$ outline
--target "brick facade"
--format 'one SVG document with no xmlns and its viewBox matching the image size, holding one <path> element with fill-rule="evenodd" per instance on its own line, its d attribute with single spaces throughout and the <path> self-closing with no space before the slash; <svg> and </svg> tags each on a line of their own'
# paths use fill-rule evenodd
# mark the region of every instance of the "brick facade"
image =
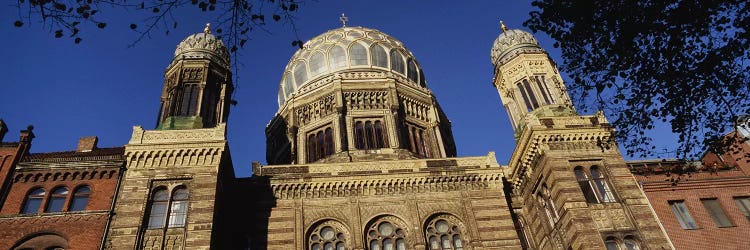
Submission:
<svg viewBox="0 0 750 250">
<path fill-rule="evenodd" d="M 14 173 L 7 191 L 7 196 L 0 212 L 0 249 L 46 249 L 50 247 L 62 247 L 66 249 L 100 249 L 116 190 L 121 169 L 124 163 L 122 159 L 123 148 L 109 148 L 97 149 L 94 142 L 89 150 L 47 153 L 28 154 L 14 166 Z M 32 190 L 44 190 L 37 208 L 25 210 Z M 62 202 L 56 205 L 52 204 L 53 196 L 58 197 Z M 52 194 L 57 190 L 64 190 L 60 195 Z M 74 204 L 74 199 L 79 202 Z"/>
<path fill-rule="evenodd" d="M 719 156 L 712 153 L 707 153 L 700 162 L 692 164 L 670 160 L 634 161 L 627 163 L 640 184 L 668 235 L 677 249 L 746 249 L 750 242 L 750 219 L 746 217 L 735 202 L 735 198 L 750 197 L 750 166 L 745 155 L 750 147 L 746 142 L 740 142 L 739 151 L 735 151 Z M 695 223 L 696 228 L 682 228 L 669 202 L 683 201 Z M 723 227 L 716 223 L 702 201 L 707 199 L 716 199 L 732 225 Z M 681 175 L 676 173 L 678 168 L 687 168 Z"/>
</svg>

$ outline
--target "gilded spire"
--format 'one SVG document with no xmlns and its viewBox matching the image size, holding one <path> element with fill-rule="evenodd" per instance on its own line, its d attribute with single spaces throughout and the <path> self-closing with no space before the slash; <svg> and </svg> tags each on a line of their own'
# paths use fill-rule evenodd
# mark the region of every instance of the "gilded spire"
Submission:
<svg viewBox="0 0 750 250">
<path fill-rule="evenodd" d="M 210 23 L 206 23 L 206 25 L 204 29 L 204 33 L 207 34 L 211 34 L 210 25 Z"/>
<path fill-rule="evenodd" d="M 342 27 L 346 27 L 346 23 L 348 22 L 348 16 L 347 18 L 343 12 L 339 18 L 342 23 Z"/>
<path fill-rule="evenodd" d="M 501 19 L 500 24 L 501 29 L 504 33 L 507 32 L 507 28 L 503 21 Z"/>
</svg>

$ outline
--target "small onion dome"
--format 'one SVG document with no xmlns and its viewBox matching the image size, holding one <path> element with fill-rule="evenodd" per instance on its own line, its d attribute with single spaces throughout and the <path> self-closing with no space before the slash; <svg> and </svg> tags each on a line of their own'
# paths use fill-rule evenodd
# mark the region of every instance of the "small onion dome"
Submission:
<svg viewBox="0 0 750 250">
<path fill-rule="evenodd" d="M 341 72 L 390 72 L 397 76 L 402 76 L 410 83 L 424 87 L 425 83 L 422 71 L 413 54 L 398 40 L 378 30 L 362 27 L 342 27 L 325 32 L 304 43 L 303 48 L 299 49 L 291 58 L 285 68 L 279 88 L 279 105 L 281 106 L 293 95 L 300 95 L 308 92 L 313 88 L 307 87 L 321 78 Z"/>
<path fill-rule="evenodd" d="M 543 52 L 544 50 L 540 47 L 538 42 L 534 36 L 530 33 L 519 29 L 509 29 L 503 31 L 494 42 L 491 52 L 491 57 L 492 63 L 496 65 L 504 63 L 513 58 L 515 55 L 526 52 Z"/>
<path fill-rule="evenodd" d="M 199 58 L 205 58 L 221 64 L 226 67 L 229 67 L 230 63 L 229 54 L 228 50 L 222 41 L 222 40 L 211 34 L 210 35 L 210 30 L 207 26 L 203 33 L 197 33 L 189 36 L 182 41 L 177 47 L 174 54 L 174 60 L 180 59 Z"/>
</svg>

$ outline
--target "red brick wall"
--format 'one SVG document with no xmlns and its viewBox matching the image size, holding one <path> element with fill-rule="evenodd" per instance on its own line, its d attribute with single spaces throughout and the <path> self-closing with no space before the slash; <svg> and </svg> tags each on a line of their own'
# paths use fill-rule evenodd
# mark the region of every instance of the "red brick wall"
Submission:
<svg viewBox="0 0 750 250">
<path fill-rule="evenodd" d="M 10 249 L 22 241 L 42 232 L 56 234 L 66 239 L 68 244 L 68 249 L 92 250 L 99 249 L 101 242 L 108 213 L 100 211 L 101 212 L 89 212 L 70 214 L 64 216 L 48 214 L 43 215 L 0 217 L 0 249 Z"/>
<path fill-rule="evenodd" d="M 80 170 L 78 171 L 66 170 L 31 171 L 17 172 L 13 179 L 13 183 L 0 215 L 18 214 L 20 211 L 26 196 L 31 189 L 39 187 L 44 188 L 47 194 L 42 203 L 42 208 L 46 205 L 52 190 L 57 187 L 64 186 L 68 188 L 69 192 L 63 211 L 66 212 L 75 188 L 81 185 L 88 185 L 91 189 L 91 193 L 86 210 L 109 210 L 113 199 L 117 181 L 118 173 L 118 169 L 114 168 L 107 168 L 105 169 L 98 169 L 96 172 Z M 94 177 L 90 176 L 94 173 Z"/>
<path fill-rule="evenodd" d="M 0 214 L 0 249 L 9 249 L 20 242 L 42 232 L 56 234 L 68 240 L 68 249 L 99 249 L 107 220 L 107 215 L 114 197 L 119 173 L 118 168 L 108 167 L 85 170 L 67 169 L 33 170 L 35 171 L 19 170 L 13 177 L 13 182 L 8 196 Z M 46 194 L 38 214 L 18 215 L 28 192 L 35 187 L 44 187 Z M 44 213 L 43 209 L 49 200 L 52 189 L 65 185 L 69 192 L 62 212 Z M 68 208 L 75 189 L 81 185 L 89 185 L 91 192 L 85 211 L 77 211 L 69 212 Z"/>
<path fill-rule="evenodd" d="M 644 191 L 673 243 L 676 249 L 747 249 L 750 244 L 750 223 L 736 205 L 732 197 L 741 196 L 750 196 L 750 177 L 744 176 L 740 170 L 734 170 L 717 173 L 696 173 L 674 186 L 664 180 L 668 177 L 663 175 L 635 176 L 643 185 Z M 719 228 L 700 200 L 706 198 L 717 198 L 723 210 L 734 226 L 730 227 Z M 683 200 L 698 227 L 697 229 L 682 229 L 668 202 L 673 200 Z"/>
</svg>

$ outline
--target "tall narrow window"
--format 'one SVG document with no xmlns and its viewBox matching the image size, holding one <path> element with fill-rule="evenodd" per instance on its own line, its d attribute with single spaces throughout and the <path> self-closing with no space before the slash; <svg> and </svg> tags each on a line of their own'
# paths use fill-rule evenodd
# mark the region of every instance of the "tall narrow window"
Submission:
<svg viewBox="0 0 750 250">
<path fill-rule="evenodd" d="M 317 141 L 316 136 L 315 134 L 311 134 L 308 138 L 307 143 L 307 156 L 308 162 L 312 162 L 316 160 L 317 160 L 316 155 L 317 145 L 316 147 Z"/>
<path fill-rule="evenodd" d="M 583 194 L 585 198 L 588 203 L 598 203 L 598 201 L 594 192 L 588 176 L 581 166 L 577 166 L 574 170 L 576 178 Z"/>
<path fill-rule="evenodd" d="M 169 200 L 169 194 L 167 190 L 162 188 L 153 193 L 150 205 L 151 205 L 149 216 L 148 229 L 163 228 L 165 224 L 165 222 L 167 215 L 167 211 Z"/>
<path fill-rule="evenodd" d="M 317 132 L 317 141 L 318 139 L 317 146 L 318 146 L 317 153 L 317 159 L 320 159 L 326 156 L 325 147 L 326 149 L 325 140 L 325 136 L 323 132 L 324 131 L 321 131 Z"/>
<path fill-rule="evenodd" d="M 749 222 L 750 220 L 750 197 L 734 197 L 734 200 L 737 206 L 741 211 Z"/>
<path fill-rule="evenodd" d="M 375 137 L 377 138 L 375 138 L 378 143 L 379 147 L 383 148 L 388 147 L 387 135 L 384 132 L 381 121 L 375 121 L 374 123 Z"/>
<path fill-rule="evenodd" d="M 357 65 L 368 65 L 367 51 L 364 46 L 358 43 L 354 43 L 350 48 L 349 50 L 350 62 L 352 66 Z"/>
<path fill-rule="evenodd" d="M 86 210 L 86 208 L 89 198 L 91 191 L 90 187 L 85 185 L 79 187 L 74 190 L 73 196 L 69 206 L 69 211 L 81 211 Z"/>
<path fill-rule="evenodd" d="M 347 62 L 345 50 L 341 47 L 339 46 L 335 46 L 330 50 L 329 55 L 329 62 L 331 69 L 335 69 L 342 68 L 347 66 Z"/>
<path fill-rule="evenodd" d="M 546 200 L 543 196 L 541 192 L 537 194 L 537 199 L 539 206 L 539 213 L 544 214 L 544 217 L 552 229 L 553 228 L 554 228 L 556 222 L 549 208 L 549 204 L 547 204 Z"/>
<path fill-rule="evenodd" d="M 525 86 L 526 91 L 529 96 L 533 106 L 534 107 L 531 109 L 535 109 L 539 107 L 539 104 L 536 98 L 536 96 L 533 90 L 532 91 L 532 87 L 527 79 L 524 79 L 523 82 L 524 88 Z"/>
<path fill-rule="evenodd" d="M 307 78 L 307 73 L 306 64 L 303 62 L 298 62 L 296 66 L 294 67 L 294 71 L 293 75 L 294 75 L 295 84 L 296 88 L 298 88 L 307 81 L 308 77 Z"/>
<path fill-rule="evenodd" d="M 388 147 L 388 145 L 385 132 L 382 126 L 382 122 L 378 120 L 364 120 L 360 121 L 355 121 L 355 141 L 357 149 L 375 149 Z"/>
<path fill-rule="evenodd" d="M 386 68 L 388 67 L 388 57 L 384 49 L 381 45 L 372 45 L 371 52 L 373 65 L 376 66 Z"/>
<path fill-rule="evenodd" d="M 729 227 L 733 226 L 733 225 L 727 216 L 719 203 L 717 199 L 713 198 L 714 199 L 700 199 L 706 209 L 709 213 L 712 219 L 718 227 Z"/>
<path fill-rule="evenodd" d="M 413 59 L 408 59 L 407 69 L 408 73 L 408 79 L 414 82 L 414 83 L 418 83 L 418 74 L 416 64 Z"/>
<path fill-rule="evenodd" d="M 170 211 L 168 216 L 169 220 L 168 227 L 184 227 L 185 225 L 188 205 L 188 191 L 186 187 L 177 187 L 173 192 L 171 198 Z"/>
<path fill-rule="evenodd" d="M 697 225 L 690 214 L 683 200 L 678 201 L 669 201 L 669 204 L 678 221 L 680 225 L 683 229 L 694 229 L 698 228 Z"/>
<path fill-rule="evenodd" d="M 315 52 L 311 57 L 309 66 L 310 68 L 310 72 L 312 76 L 315 76 L 326 71 L 327 67 L 325 59 L 322 53 L 318 52 Z"/>
<path fill-rule="evenodd" d="M 308 136 L 306 145 L 307 149 L 307 162 L 311 163 L 328 156 L 334 153 L 334 145 L 335 147 L 332 128 L 329 127 L 311 132 Z"/>
<path fill-rule="evenodd" d="M 62 210 L 68 195 L 68 189 L 65 187 L 59 187 L 57 188 L 52 190 L 52 192 L 46 206 L 45 212 L 61 212 Z"/>
<path fill-rule="evenodd" d="M 373 139 L 374 136 L 373 135 L 374 130 L 373 127 L 372 122 L 368 121 L 366 122 L 365 123 L 365 134 L 366 144 L 366 148 L 371 149 L 372 149 L 376 148 L 375 143 Z"/>
<path fill-rule="evenodd" d="M 46 191 L 42 188 L 36 188 L 31 191 L 27 196 L 22 209 L 21 214 L 34 214 L 38 213 L 39 209 L 46 194 Z"/>
<path fill-rule="evenodd" d="M 330 155 L 334 153 L 334 144 L 333 133 L 331 128 L 327 128 L 326 130 L 325 128 L 325 144 L 326 146 L 325 155 Z"/>
<path fill-rule="evenodd" d="M 529 97 L 529 96 L 523 86 L 522 86 L 520 82 L 517 86 L 521 96 L 524 102 L 528 112 L 532 111 L 534 108 L 531 103 Z"/>
<path fill-rule="evenodd" d="M 198 96 L 199 92 L 197 85 L 185 85 L 183 91 L 182 100 L 180 110 L 180 116 L 191 116 L 196 115 L 197 105 Z"/>
<path fill-rule="evenodd" d="M 613 193 L 611 189 L 608 185 L 605 176 L 602 174 L 597 166 L 592 166 L 590 169 L 591 175 L 595 186 L 596 186 L 601 202 L 614 202 L 616 201 L 614 197 Z"/>
<path fill-rule="evenodd" d="M 359 121 L 355 123 L 355 134 L 356 148 L 361 149 L 365 149 L 365 142 L 364 127 L 364 123 L 360 121 Z"/>
<path fill-rule="evenodd" d="M 545 200 L 547 205 L 547 210 L 548 208 L 550 215 L 552 215 L 556 222 L 560 217 L 554 202 L 553 198 L 549 189 L 546 185 L 547 184 L 543 184 L 541 192 Z"/>
<path fill-rule="evenodd" d="M 535 76 L 534 75 L 534 79 L 537 84 L 538 87 L 546 104 L 551 104 L 548 91 L 550 91 L 543 85 L 543 81 L 539 78 L 543 78 L 543 76 L 537 76 L 539 75 Z"/>
<path fill-rule="evenodd" d="M 391 70 L 395 71 L 402 74 L 405 74 L 404 70 L 405 70 L 404 64 L 404 60 L 402 55 L 399 51 L 393 50 L 392 49 L 390 56 L 391 66 Z"/>
</svg>

